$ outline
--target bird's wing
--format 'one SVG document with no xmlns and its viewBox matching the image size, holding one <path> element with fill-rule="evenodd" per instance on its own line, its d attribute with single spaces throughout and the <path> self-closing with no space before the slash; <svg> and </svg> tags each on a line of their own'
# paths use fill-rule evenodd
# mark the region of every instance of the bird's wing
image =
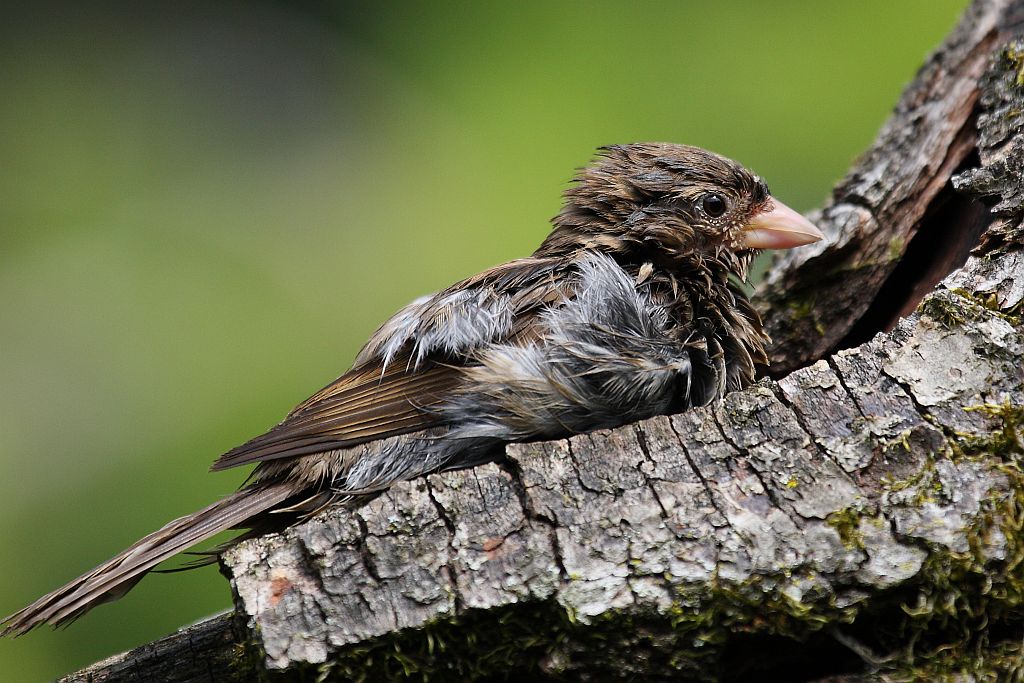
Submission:
<svg viewBox="0 0 1024 683">
<path fill-rule="evenodd" d="M 568 294 L 559 273 L 565 263 L 557 259 L 528 258 L 514 261 L 476 275 L 432 296 L 415 301 L 394 315 L 372 336 L 358 356 L 352 369 L 292 410 L 282 422 L 265 433 L 225 453 L 212 465 L 214 471 L 254 462 L 293 457 L 345 447 L 424 429 L 444 423 L 436 407 L 466 379 L 462 369 L 473 362 L 475 351 L 494 342 L 521 343 L 531 338 L 537 310 Z"/>
</svg>

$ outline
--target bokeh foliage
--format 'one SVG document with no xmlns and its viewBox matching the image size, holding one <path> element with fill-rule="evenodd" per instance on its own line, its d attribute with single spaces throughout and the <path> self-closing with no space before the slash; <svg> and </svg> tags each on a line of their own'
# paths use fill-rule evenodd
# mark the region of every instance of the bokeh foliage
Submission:
<svg viewBox="0 0 1024 683">
<path fill-rule="evenodd" d="M 603 143 L 666 139 L 706 146 L 743 161 L 767 178 L 778 196 L 799 209 L 812 208 L 872 138 L 904 85 L 963 10 L 965 0 L 790 1 L 769 2 L 155 3 L 36 4 L 10 13 L 0 25 L 0 511 L 1 612 L 8 613 L 119 550 L 141 535 L 234 489 L 245 473 L 206 474 L 214 456 L 273 424 L 294 404 L 344 370 L 367 333 L 404 302 L 495 263 L 528 253 L 542 239 L 568 177 Z M 229 605 L 228 586 L 213 570 L 145 580 L 127 600 L 98 610 L 67 630 L 0 642 L 0 679 L 29 681 L 56 675 L 157 637 Z"/>
</svg>

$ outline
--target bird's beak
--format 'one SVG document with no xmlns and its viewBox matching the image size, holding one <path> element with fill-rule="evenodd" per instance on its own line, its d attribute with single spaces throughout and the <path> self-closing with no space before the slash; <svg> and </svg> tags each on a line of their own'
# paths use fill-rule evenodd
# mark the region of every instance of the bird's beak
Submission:
<svg viewBox="0 0 1024 683">
<path fill-rule="evenodd" d="M 812 243 L 823 239 L 824 235 L 816 226 L 801 215 L 772 196 L 766 209 L 752 218 L 743 230 L 740 237 L 741 247 L 747 249 L 787 249 Z"/>
</svg>

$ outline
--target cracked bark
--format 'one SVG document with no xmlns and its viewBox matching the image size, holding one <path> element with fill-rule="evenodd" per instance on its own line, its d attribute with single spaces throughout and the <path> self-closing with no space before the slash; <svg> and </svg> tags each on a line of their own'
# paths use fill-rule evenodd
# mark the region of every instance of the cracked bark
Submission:
<svg viewBox="0 0 1024 683">
<path fill-rule="evenodd" d="M 531 675 L 584 680 L 641 679 L 921 680 L 959 674 L 994 680 L 1022 676 L 1024 619 L 1024 478 L 1020 470 L 1024 421 L 1024 132 L 1024 44 L 1009 42 L 1024 25 L 1024 1 L 978 0 L 909 86 L 877 141 L 837 187 L 831 201 L 815 218 L 830 240 L 777 261 L 757 299 L 775 340 L 773 378 L 729 396 L 719 405 L 556 442 L 512 445 L 503 461 L 401 484 L 356 510 L 334 509 L 288 531 L 243 543 L 222 558 L 236 596 L 236 610 L 74 675 L 67 680 L 250 680 L 255 676 L 383 679 L 404 676 L 458 679 Z"/>
</svg>

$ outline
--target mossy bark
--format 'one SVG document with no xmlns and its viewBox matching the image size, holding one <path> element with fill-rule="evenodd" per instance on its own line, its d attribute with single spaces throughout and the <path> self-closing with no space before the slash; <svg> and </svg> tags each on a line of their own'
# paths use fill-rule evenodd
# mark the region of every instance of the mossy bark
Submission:
<svg viewBox="0 0 1024 683">
<path fill-rule="evenodd" d="M 577 680 L 934 680 L 959 676 L 1000 681 L 1024 676 L 1024 302 L 1024 44 L 1011 40 L 1024 21 L 1024 1 L 979 0 L 906 91 L 893 117 L 817 218 L 830 240 L 778 262 L 759 298 L 776 341 L 777 377 L 730 395 L 720 405 L 555 442 L 510 446 L 503 461 L 401 484 L 356 510 L 334 509 L 284 533 L 248 541 L 223 556 L 237 598 L 235 611 L 69 677 L 73 680 L 314 680 L 549 678 Z"/>
</svg>

